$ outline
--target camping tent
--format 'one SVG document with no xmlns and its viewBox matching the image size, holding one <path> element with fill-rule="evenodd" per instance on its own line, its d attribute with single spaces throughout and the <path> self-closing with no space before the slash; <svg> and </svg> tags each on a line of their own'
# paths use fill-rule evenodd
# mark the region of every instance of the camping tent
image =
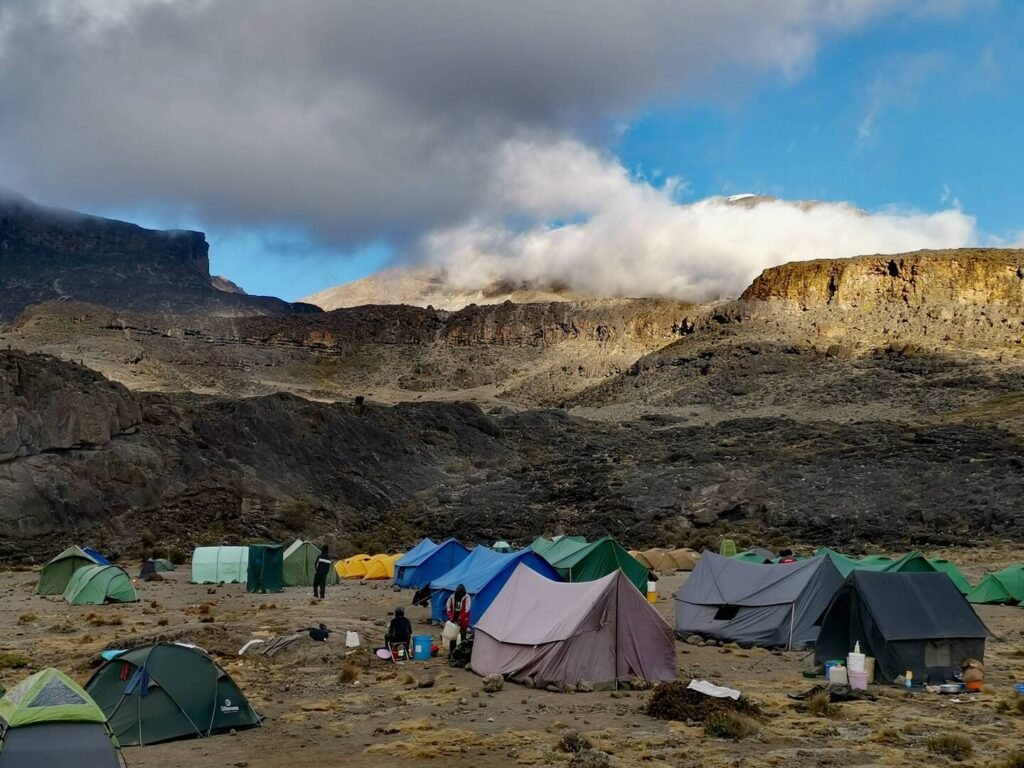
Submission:
<svg viewBox="0 0 1024 768">
<path fill-rule="evenodd" d="M 966 595 L 972 590 L 972 586 L 960 569 L 955 564 L 948 560 L 942 559 L 935 559 L 929 558 L 927 562 L 936 570 L 947 574 L 957 587 L 960 592 Z"/>
<path fill-rule="evenodd" d="M 314 579 L 316 562 L 322 551 L 311 542 L 296 539 L 283 553 L 283 577 L 285 586 L 311 586 Z M 331 585 L 338 583 L 338 574 L 333 566 L 328 573 L 327 583 Z"/>
<path fill-rule="evenodd" d="M 737 549 L 735 541 L 731 539 L 724 539 L 720 542 L 719 555 L 727 557 L 734 557 L 737 553 Z"/>
<path fill-rule="evenodd" d="M 554 540 L 541 542 L 539 550 L 535 541 L 531 548 L 552 564 L 558 560 L 571 555 L 587 547 L 588 543 L 585 538 L 576 536 L 564 536 Z"/>
<path fill-rule="evenodd" d="M 143 564 L 138 576 L 140 580 L 145 579 L 155 573 L 167 572 L 175 570 L 175 566 L 168 560 L 164 559 L 147 559 Z"/>
<path fill-rule="evenodd" d="M 552 559 L 552 554 L 558 547 L 553 547 L 543 557 L 556 568 L 566 582 L 582 582 L 595 580 L 605 576 L 615 570 L 622 570 L 630 581 L 642 592 L 646 592 L 648 569 L 634 558 L 611 537 L 605 537 L 556 559 Z"/>
<path fill-rule="evenodd" d="M 686 548 L 682 548 L 669 551 L 663 557 L 660 566 L 661 571 L 692 571 L 701 558 L 701 554 L 694 550 Z"/>
<path fill-rule="evenodd" d="M 249 550 L 247 568 L 247 592 L 253 593 L 282 592 L 284 587 L 283 564 L 283 558 L 284 550 L 283 546 L 275 544 L 250 545 Z"/>
<path fill-rule="evenodd" d="M 86 689 L 107 716 L 111 728 L 121 745 L 146 745 L 180 738 L 209 736 L 215 732 L 259 726 L 261 721 L 234 681 L 203 651 L 193 646 L 159 643 L 132 649 L 103 664 L 86 685 Z"/>
<path fill-rule="evenodd" d="M 112 565 L 111 561 L 97 550 L 91 547 L 83 547 L 82 550 L 97 563 L 103 565 Z"/>
<path fill-rule="evenodd" d="M 58 670 L 50 668 L 33 674 L 8 691 L 0 701 L 0 768 L 56 768 L 62 766 L 74 766 L 78 768 L 116 768 L 120 765 L 116 744 L 112 738 L 103 712 L 86 692 L 76 683 Z"/>
<path fill-rule="evenodd" d="M 828 558 L 818 557 L 791 564 L 756 564 L 705 552 L 690 577 L 676 595 L 676 628 L 679 635 L 697 634 L 723 641 L 730 641 L 766 647 L 801 648 L 814 643 L 818 630 L 815 623 L 842 582 L 842 577 Z"/>
<path fill-rule="evenodd" d="M 513 551 L 512 546 L 508 542 L 503 540 L 499 540 L 492 545 L 491 549 L 497 552 L 504 553 L 509 553 Z"/>
<path fill-rule="evenodd" d="M 778 556 L 770 550 L 758 547 L 754 547 L 732 556 L 735 558 L 750 563 L 764 564 L 774 562 Z"/>
<path fill-rule="evenodd" d="M 471 662 L 472 670 L 482 676 L 501 674 L 521 682 L 530 677 L 537 687 L 574 685 L 585 679 L 601 688 L 638 678 L 650 681 L 667 681 L 676 678 L 675 650 L 671 628 L 618 569 L 599 579 L 583 583 L 570 584 L 551 581 L 523 564 L 518 566 L 489 608 L 477 622 Z"/>
<path fill-rule="evenodd" d="M 650 570 L 661 570 L 663 558 L 667 552 L 664 548 L 651 548 L 641 552 L 639 557 L 633 557 Z"/>
<path fill-rule="evenodd" d="M 427 585 L 434 579 L 452 569 L 469 555 L 470 550 L 455 539 L 448 539 L 440 544 L 431 543 L 432 547 L 426 547 L 416 553 L 422 543 L 397 561 L 395 565 L 395 585 L 407 588 L 419 588 Z"/>
<path fill-rule="evenodd" d="M 483 547 L 477 547 L 459 564 L 430 583 L 431 591 L 432 619 L 442 621 L 446 619 L 445 608 L 448 599 L 461 583 L 471 597 L 471 624 L 478 622 L 520 564 L 554 581 L 562 581 L 557 571 L 538 554 L 529 549 L 507 554 L 498 553 Z"/>
<path fill-rule="evenodd" d="M 876 678 L 888 682 L 910 669 L 915 683 L 939 683 L 951 680 L 965 658 L 983 659 L 987 630 L 970 605 L 948 577 L 941 573 L 897 572 L 877 572 L 858 570 L 853 572 L 833 598 L 821 619 L 815 655 L 820 662 L 833 658 L 844 658 L 859 640 L 862 652 L 875 658 Z"/>
<path fill-rule="evenodd" d="M 63 597 L 71 605 L 99 605 L 110 602 L 136 602 L 138 598 L 129 576 L 124 570 L 116 566 L 90 565 L 78 569 L 64 590 Z"/>
<path fill-rule="evenodd" d="M 365 574 L 363 578 L 370 580 L 381 580 L 392 579 L 394 576 L 394 563 L 400 557 L 399 555 L 377 554 L 370 558 L 365 564 Z"/>
<path fill-rule="evenodd" d="M 345 559 L 343 570 L 340 574 L 342 578 L 353 579 L 357 578 L 361 579 L 365 577 L 367 570 L 367 563 L 372 559 L 371 555 L 361 553 Z"/>
<path fill-rule="evenodd" d="M 248 547 L 226 546 L 215 546 L 211 547 L 198 547 L 194 550 L 192 560 L 192 582 L 200 584 L 205 583 L 242 583 L 247 581 L 248 565 Z"/>
<path fill-rule="evenodd" d="M 815 552 L 816 556 L 827 556 L 836 567 L 844 578 L 856 570 L 865 570 L 877 572 L 933 572 L 937 570 L 925 557 L 918 552 L 911 552 L 896 560 L 880 555 L 869 555 L 859 559 L 853 558 L 827 548 L 820 548 Z"/>
<path fill-rule="evenodd" d="M 968 593 L 967 598 L 971 603 L 986 604 L 1019 604 L 1024 603 L 1024 565 L 1012 565 L 999 571 L 987 575 Z"/>
<path fill-rule="evenodd" d="M 99 564 L 96 560 L 82 549 L 75 545 L 66 549 L 43 566 L 35 594 L 46 595 L 62 594 L 67 586 L 76 570 L 84 566 Z"/>
</svg>

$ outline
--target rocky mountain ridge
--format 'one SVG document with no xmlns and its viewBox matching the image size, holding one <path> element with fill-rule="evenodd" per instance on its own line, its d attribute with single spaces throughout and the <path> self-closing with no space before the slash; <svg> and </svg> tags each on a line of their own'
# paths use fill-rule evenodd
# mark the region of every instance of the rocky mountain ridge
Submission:
<svg viewBox="0 0 1024 768">
<path fill-rule="evenodd" d="M 202 232 L 148 230 L 134 224 L 41 206 L 10 192 L 0 192 L 0 321 L 13 319 L 30 305 L 50 301 L 84 301 L 111 308 L 142 311 L 234 315 L 320 311 L 311 305 L 291 304 L 272 297 L 260 297 L 216 289 L 209 271 L 208 244 Z"/>
</svg>

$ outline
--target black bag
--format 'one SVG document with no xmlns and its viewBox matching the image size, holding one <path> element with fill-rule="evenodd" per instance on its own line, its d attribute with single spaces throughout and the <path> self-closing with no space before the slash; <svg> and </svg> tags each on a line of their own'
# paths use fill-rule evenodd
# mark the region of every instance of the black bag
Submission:
<svg viewBox="0 0 1024 768">
<path fill-rule="evenodd" d="M 464 668 L 468 666 L 471 659 L 473 642 L 472 639 L 468 639 L 451 652 L 448 659 L 448 663 L 450 667 Z"/>
</svg>

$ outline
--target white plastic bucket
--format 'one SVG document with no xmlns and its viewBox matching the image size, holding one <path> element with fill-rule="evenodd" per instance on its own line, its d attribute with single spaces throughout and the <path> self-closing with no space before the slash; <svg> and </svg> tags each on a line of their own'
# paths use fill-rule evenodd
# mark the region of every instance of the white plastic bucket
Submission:
<svg viewBox="0 0 1024 768">
<path fill-rule="evenodd" d="M 847 657 L 847 667 L 850 672 L 861 672 L 865 671 L 865 654 L 861 653 L 855 653 L 851 652 Z"/>
<path fill-rule="evenodd" d="M 849 684 L 851 689 L 856 690 L 866 690 L 868 673 L 864 671 L 849 670 Z"/>
</svg>

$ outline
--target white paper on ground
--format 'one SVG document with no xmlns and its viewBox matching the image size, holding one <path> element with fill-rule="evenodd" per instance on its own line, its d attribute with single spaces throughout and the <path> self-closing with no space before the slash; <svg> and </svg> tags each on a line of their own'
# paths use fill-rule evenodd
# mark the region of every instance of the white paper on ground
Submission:
<svg viewBox="0 0 1024 768">
<path fill-rule="evenodd" d="M 716 685 L 708 681 L 694 679 L 688 684 L 688 689 L 693 689 L 705 695 L 717 698 L 730 698 L 737 701 L 741 695 L 740 691 L 726 687 Z"/>
</svg>

